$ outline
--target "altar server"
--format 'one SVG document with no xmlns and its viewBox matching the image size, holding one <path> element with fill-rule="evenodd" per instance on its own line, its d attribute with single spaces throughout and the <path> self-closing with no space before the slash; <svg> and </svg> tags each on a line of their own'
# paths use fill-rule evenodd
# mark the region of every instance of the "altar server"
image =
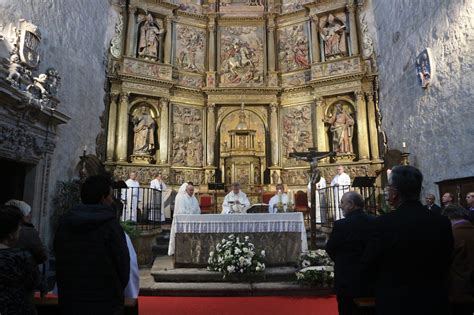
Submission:
<svg viewBox="0 0 474 315">
<path fill-rule="evenodd" d="M 315 202 L 316 208 L 316 223 L 325 223 L 327 218 L 326 195 L 326 191 L 325 189 L 327 185 L 325 178 L 321 176 L 319 181 L 316 185 L 315 197 L 316 203 Z M 311 207 L 311 181 L 307 185 L 308 197 L 308 207 Z"/>
<path fill-rule="evenodd" d="M 152 212 L 154 211 L 150 211 L 149 218 L 149 220 L 156 221 L 165 221 L 165 209 L 164 202 L 165 198 L 163 198 L 164 196 L 164 192 L 167 188 L 167 187 L 162 178 L 162 176 L 161 172 L 157 172 L 154 179 L 150 182 L 150 188 L 154 189 L 157 191 L 153 191 L 153 203 L 156 204 L 160 204 L 161 213 L 157 214 Z"/>
<path fill-rule="evenodd" d="M 135 172 L 131 172 L 129 175 L 129 179 L 125 182 L 128 188 L 129 189 L 122 189 L 121 196 L 122 202 L 124 203 L 124 207 L 123 216 L 124 220 L 137 221 L 137 211 L 138 205 L 141 200 L 140 191 L 140 185 Z"/>
<path fill-rule="evenodd" d="M 284 192 L 284 185 L 282 184 L 277 184 L 276 187 L 276 194 L 270 199 L 269 204 L 268 212 L 271 213 L 277 213 L 280 207 L 281 207 L 281 211 L 286 212 L 287 212 L 288 199 L 288 195 Z"/>
<path fill-rule="evenodd" d="M 176 196 L 174 210 L 174 214 L 201 214 L 200 206 L 197 199 L 194 195 L 194 187 L 192 182 L 188 182 L 181 185 Z"/>
<path fill-rule="evenodd" d="M 222 206 L 223 210 L 222 209 L 222 214 L 226 214 L 244 212 L 247 210 L 250 205 L 250 202 L 245 193 L 240 190 L 240 185 L 238 182 L 234 182 L 231 186 L 233 190 L 225 196 L 224 201 Z"/>
<path fill-rule="evenodd" d="M 351 184 L 351 180 L 348 174 L 344 173 L 344 166 L 340 165 L 336 167 L 337 174 L 331 182 L 331 187 L 333 187 L 333 197 L 335 213 L 335 220 L 339 220 L 341 217 L 341 211 L 339 208 L 339 204 L 343 194 L 348 192 Z"/>
</svg>

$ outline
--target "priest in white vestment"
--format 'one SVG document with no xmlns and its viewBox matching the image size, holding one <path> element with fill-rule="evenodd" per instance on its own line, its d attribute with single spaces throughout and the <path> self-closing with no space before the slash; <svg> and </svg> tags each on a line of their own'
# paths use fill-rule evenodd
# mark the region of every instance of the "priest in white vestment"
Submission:
<svg viewBox="0 0 474 315">
<path fill-rule="evenodd" d="M 344 173 L 344 166 L 340 165 L 336 167 L 337 174 L 331 182 L 331 187 L 333 187 L 333 194 L 335 214 L 335 220 L 339 220 L 342 216 L 339 208 L 339 204 L 343 194 L 350 191 L 351 180 L 348 174 Z"/>
<path fill-rule="evenodd" d="M 315 202 L 316 208 L 316 223 L 326 223 L 327 213 L 326 201 L 325 199 L 326 191 L 325 189 L 327 185 L 325 179 L 322 175 L 319 181 L 316 185 L 315 197 L 316 203 Z M 308 197 L 308 207 L 311 207 L 311 181 L 307 185 Z"/>
<path fill-rule="evenodd" d="M 124 209 L 122 217 L 125 221 L 137 221 L 137 213 L 138 205 L 141 200 L 140 191 L 140 184 L 138 180 L 137 181 L 137 176 L 135 172 L 131 172 L 129 175 L 129 179 L 125 182 L 128 188 L 126 189 L 122 189 L 121 194 L 121 198 L 124 205 Z"/>
<path fill-rule="evenodd" d="M 284 185 L 282 184 L 277 184 L 276 187 L 276 192 L 275 196 L 272 197 L 269 202 L 268 212 L 271 213 L 275 213 L 279 212 L 279 207 L 281 207 L 281 211 L 286 212 L 287 212 L 288 199 L 288 195 L 284 192 Z"/>
<path fill-rule="evenodd" d="M 250 207 L 250 202 L 245 193 L 240 190 L 240 184 L 236 182 L 232 184 L 232 191 L 225 196 L 224 201 L 222 206 L 223 210 L 222 209 L 222 214 L 243 213 Z"/>
<path fill-rule="evenodd" d="M 154 204 L 153 209 L 159 205 L 161 210 L 160 213 L 156 213 L 152 210 L 149 214 L 149 220 L 156 221 L 165 221 L 165 209 L 164 205 L 165 199 L 165 192 L 167 187 L 162 178 L 162 174 L 159 172 L 155 174 L 155 178 L 150 182 L 150 188 L 157 190 L 159 192 L 153 191 L 153 202 Z"/>
<path fill-rule="evenodd" d="M 174 215 L 185 214 L 201 214 L 200 206 L 197 199 L 194 195 L 194 187 L 192 183 L 185 183 L 181 185 L 176 196 L 174 210 Z"/>
</svg>

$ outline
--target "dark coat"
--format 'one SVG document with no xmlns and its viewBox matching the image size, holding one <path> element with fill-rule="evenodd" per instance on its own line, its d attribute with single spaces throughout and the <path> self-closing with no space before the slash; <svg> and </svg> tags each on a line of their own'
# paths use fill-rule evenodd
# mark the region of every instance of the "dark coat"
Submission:
<svg viewBox="0 0 474 315">
<path fill-rule="evenodd" d="M 62 219 L 55 237 L 54 245 L 56 258 L 57 273 L 58 295 L 61 312 L 68 315 L 81 314 L 121 314 L 123 310 L 124 298 L 123 292 L 128 283 L 130 266 L 130 260 L 124 232 L 116 217 L 116 212 L 109 207 L 102 205 L 78 205 L 69 211 Z"/>
<path fill-rule="evenodd" d="M 454 223 L 453 227 L 454 243 L 454 248 L 449 280 L 450 280 L 450 294 L 455 296 L 465 294 L 474 294 L 474 283 L 471 282 L 471 277 L 474 272 L 474 226 L 467 220 Z"/>
<path fill-rule="evenodd" d="M 441 216 L 442 212 L 442 208 L 439 206 L 435 204 L 433 204 L 430 209 L 426 204 L 424 207 L 424 208 L 433 212 L 433 213 L 440 214 Z"/>
<path fill-rule="evenodd" d="M 368 240 L 371 223 L 374 221 L 374 217 L 369 216 L 361 209 L 349 213 L 346 218 L 336 221 L 326 246 L 326 251 L 335 263 L 335 291 L 337 295 L 357 297 L 373 295 L 373 284 L 369 279 L 369 274 L 366 265 L 361 264 L 361 257 L 365 251 Z"/>
<path fill-rule="evenodd" d="M 41 264 L 45 262 L 48 257 L 47 252 L 39 236 L 39 233 L 31 223 L 24 222 L 20 227 L 19 239 L 16 244 L 16 248 L 17 247 L 27 250 L 32 254 L 37 264 Z"/>
<path fill-rule="evenodd" d="M 373 263 L 371 267 L 375 274 L 376 279 L 375 292 L 377 314 L 389 315 L 393 314 L 414 315 L 441 315 L 449 314 L 449 308 L 447 278 L 453 247 L 453 237 L 451 224 L 447 217 L 438 215 L 427 210 L 417 201 L 410 201 L 402 204 L 395 210 L 377 218 L 374 225 L 374 240 L 369 244 L 366 258 Z"/>
</svg>

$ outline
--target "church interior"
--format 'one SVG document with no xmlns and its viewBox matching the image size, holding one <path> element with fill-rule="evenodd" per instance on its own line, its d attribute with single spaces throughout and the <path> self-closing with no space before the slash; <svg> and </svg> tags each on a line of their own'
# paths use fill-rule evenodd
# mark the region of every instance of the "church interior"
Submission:
<svg viewBox="0 0 474 315">
<path fill-rule="evenodd" d="M 221 213 L 225 196 L 237 181 L 252 205 L 267 205 L 278 184 L 282 184 L 296 212 L 300 206 L 311 249 L 321 248 L 321 235 L 328 235 L 338 215 L 331 217 L 331 224 L 312 213 L 307 201 L 319 202 L 308 195 L 314 164 L 329 188 L 341 165 L 350 178 L 372 178 L 373 210 L 383 208 L 383 189 L 387 184 L 387 172 L 396 165 L 413 165 L 423 172 L 422 196 L 434 194 L 438 204 L 443 194 L 452 193 L 455 202 L 467 207 L 466 196 L 474 190 L 473 123 L 473 49 L 472 40 L 474 5 L 471 1 L 333 0 L 141 0 L 51 1 L 5 0 L 0 3 L 0 168 L 6 176 L 0 185 L 1 204 L 11 199 L 23 200 L 32 207 L 32 221 L 47 248 L 52 249 L 54 229 L 78 192 L 74 187 L 88 176 L 108 172 L 118 181 L 126 182 L 132 172 L 141 187 L 147 188 L 158 175 L 167 188 L 160 193 L 163 221 L 146 229 L 136 253 L 149 263 L 160 249 L 160 235 L 166 229 L 169 235 L 174 213 L 174 199 L 183 183 L 192 182 L 202 213 L 211 214 Z M 194 253 L 193 245 L 203 249 L 212 236 L 194 240 L 185 249 L 206 263 L 208 253 Z M 305 152 L 327 154 L 317 161 L 297 157 Z M 338 199 L 332 206 L 339 211 Z"/>
</svg>

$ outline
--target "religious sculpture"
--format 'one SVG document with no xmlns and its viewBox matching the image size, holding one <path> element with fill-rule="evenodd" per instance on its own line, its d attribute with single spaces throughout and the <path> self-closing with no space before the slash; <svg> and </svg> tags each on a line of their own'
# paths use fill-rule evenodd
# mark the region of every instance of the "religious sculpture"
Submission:
<svg viewBox="0 0 474 315">
<path fill-rule="evenodd" d="M 419 81 L 420 84 L 422 88 L 427 88 L 430 83 L 431 83 L 432 73 L 432 67 L 429 54 L 430 54 L 430 50 L 428 48 L 424 50 L 417 56 L 416 61 L 416 68 Z"/>
<path fill-rule="evenodd" d="M 206 36 L 204 30 L 193 27 L 177 24 L 176 60 L 176 64 L 178 68 L 189 71 L 196 72 L 200 71 L 200 72 L 204 71 L 205 50 L 206 44 Z"/>
<path fill-rule="evenodd" d="M 133 153 L 135 155 L 146 154 L 150 154 L 155 148 L 155 139 L 154 139 L 156 124 L 147 107 L 142 107 L 134 117 L 133 116 L 132 122 L 134 126 L 133 130 L 134 134 L 134 138 Z"/>
<path fill-rule="evenodd" d="M 342 54 L 346 52 L 344 33 L 346 28 L 346 26 L 342 21 L 330 13 L 321 30 L 320 35 L 324 43 L 324 51 L 327 58 L 335 57 Z"/>
<path fill-rule="evenodd" d="M 279 32 L 280 41 L 279 42 L 280 49 L 279 62 L 281 70 L 285 71 L 289 71 L 303 69 L 309 67 L 309 46 L 307 36 L 304 30 L 303 24 L 282 28 Z"/>
<path fill-rule="evenodd" d="M 330 130 L 332 134 L 333 151 L 339 154 L 342 153 L 353 153 L 353 148 L 352 143 L 353 133 L 354 119 L 345 111 L 340 103 L 335 104 L 335 111 L 332 117 L 325 117 L 322 121 L 331 125 Z"/>
<path fill-rule="evenodd" d="M 172 160 L 174 164 L 186 166 L 202 166 L 203 160 L 202 127 L 202 120 L 201 116 L 202 114 L 200 110 L 189 107 L 175 106 L 173 110 L 173 118 L 174 122 L 173 129 L 173 141 Z"/>
<path fill-rule="evenodd" d="M 285 159 L 290 153 L 296 150 L 300 151 L 304 151 L 312 145 L 311 120 L 311 109 L 307 105 L 286 109 L 284 114 L 282 123 L 283 127 L 283 131 L 282 140 Z"/>
<path fill-rule="evenodd" d="M 151 14 L 148 14 L 145 19 L 140 29 L 139 43 L 138 52 L 139 57 L 147 59 L 158 60 L 159 51 L 160 37 L 163 32 L 159 27 Z"/>
<path fill-rule="evenodd" d="M 20 63 L 20 58 L 16 53 L 12 54 L 10 58 L 9 73 L 8 77 L 6 79 L 12 86 L 18 88 L 20 87 L 21 75 L 23 68 Z"/>
</svg>

